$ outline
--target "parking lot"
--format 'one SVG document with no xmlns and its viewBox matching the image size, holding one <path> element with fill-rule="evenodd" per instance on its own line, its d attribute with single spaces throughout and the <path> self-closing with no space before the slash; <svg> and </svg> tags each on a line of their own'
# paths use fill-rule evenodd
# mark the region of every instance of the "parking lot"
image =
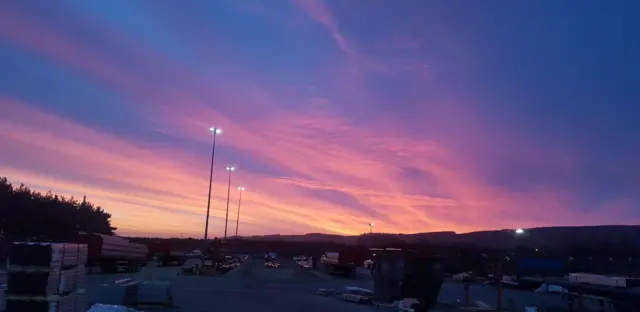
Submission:
<svg viewBox="0 0 640 312">
<path fill-rule="evenodd" d="M 210 276 L 179 275 L 180 268 L 165 268 L 149 267 L 134 276 L 142 280 L 172 280 L 172 291 L 175 307 L 158 310 L 163 311 L 201 312 L 210 311 L 276 311 L 280 312 L 295 311 L 375 311 L 375 307 L 345 302 L 334 298 L 315 295 L 317 288 L 331 288 L 339 290 L 346 286 L 353 286 L 372 289 L 372 282 L 366 271 L 359 272 L 356 279 L 350 279 L 331 276 L 316 270 L 304 269 L 291 260 L 283 260 L 280 268 L 265 268 L 262 259 L 250 259 L 235 270 L 224 275 Z M 513 311 L 524 311 L 524 306 L 562 307 L 563 303 L 559 295 L 547 294 L 505 289 L 503 296 L 504 307 Z M 439 297 L 440 302 L 451 303 L 462 302 L 464 298 L 463 284 L 447 280 L 443 285 Z M 497 293 L 494 286 L 475 284 L 471 286 L 471 302 L 482 301 L 495 307 L 497 300 Z M 87 296 L 88 302 L 96 302 L 100 285 L 127 275 L 91 275 L 88 277 Z"/>
<path fill-rule="evenodd" d="M 329 277 L 317 272 L 310 272 L 298 266 L 295 262 L 284 260 L 280 269 L 265 268 L 261 259 L 254 259 L 246 261 L 242 266 L 227 274 L 218 276 L 202 276 L 178 275 L 180 268 L 166 268 L 148 267 L 133 277 L 143 280 L 171 280 L 175 307 L 157 311 L 165 311 L 202 312 L 211 311 L 276 311 L 280 312 L 293 311 L 371 311 L 372 307 L 352 304 L 335 299 L 318 296 L 314 293 L 318 288 L 325 287 L 341 288 L 347 285 L 371 285 L 368 280 L 345 280 Z M 100 285 L 120 278 L 128 277 L 124 275 L 92 275 L 88 277 L 87 294 L 88 302 L 96 302 L 98 298 Z"/>
</svg>

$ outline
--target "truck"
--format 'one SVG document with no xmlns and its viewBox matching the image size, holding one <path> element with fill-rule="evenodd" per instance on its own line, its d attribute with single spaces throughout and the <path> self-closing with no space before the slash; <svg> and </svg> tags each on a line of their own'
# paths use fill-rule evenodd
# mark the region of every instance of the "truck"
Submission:
<svg viewBox="0 0 640 312">
<path fill-rule="evenodd" d="M 277 254 L 274 252 L 269 252 L 271 253 L 267 253 L 264 257 L 265 262 L 273 262 L 277 260 Z"/>
<path fill-rule="evenodd" d="M 320 267 L 328 273 L 335 275 L 340 275 L 353 277 L 356 275 L 356 271 L 358 267 L 363 265 L 365 260 L 367 259 L 370 252 L 368 249 L 351 246 L 342 248 L 339 252 L 324 252 L 320 259 Z"/>
<path fill-rule="evenodd" d="M 184 264 L 188 257 L 186 252 L 177 250 L 168 250 L 158 255 L 158 259 L 160 266 L 180 266 Z"/>
<path fill-rule="evenodd" d="M 151 253 L 153 255 L 154 259 L 158 261 L 158 266 L 182 266 L 187 258 L 187 252 L 173 248 L 176 247 L 164 241 L 160 241 L 150 245 Z"/>
<path fill-rule="evenodd" d="M 87 244 L 87 267 L 90 269 L 95 267 L 99 267 L 103 273 L 130 272 L 138 272 L 143 265 L 147 262 L 148 250 L 145 245 L 131 242 L 127 239 L 122 237 L 98 234 L 92 234 L 82 233 L 72 240 L 74 243 Z"/>
</svg>

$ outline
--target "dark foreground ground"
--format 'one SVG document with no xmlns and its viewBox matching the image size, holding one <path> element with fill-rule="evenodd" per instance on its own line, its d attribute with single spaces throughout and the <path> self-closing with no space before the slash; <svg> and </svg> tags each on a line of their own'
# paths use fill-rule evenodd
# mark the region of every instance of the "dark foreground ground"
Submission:
<svg viewBox="0 0 640 312">
<path fill-rule="evenodd" d="M 360 272 L 357 279 L 346 279 L 330 276 L 318 271 L 303 269 L 292 261 L 284 260 L 280 269 L 264 268 L 262 260 L 254 259 L 248 261 L 239 268 L 225 275 L 217 276 L 191 276 L 177 275 L 179 268 L 161 268 L 149 267 L 135 277 L 146 280 L 171 280 L 175 307 L 157 311 L 205 312 L 222 311 L 247 312 L 251 311 L 298 312 L 328 311 L 337 312 L 381 311 L 372 306 L 360 305 L 341 301 L 335 298 L 322 297 L 314 293 L 319 288 L 332 288 L 339 290 L 346 286 L 355 286 L 372 289 L 372 283 L 365 269 Z M 505 310 L 514 311 L 525 311 L 524 306 L 536 306 L 546 309 L 554 307 L 559 308 L 565 306 L 559 295 L 528 292 L 505 289 L 503 299 Z M 439 296 L 439 301 L 453 303 L 464 300 L 463 285 L 457 282 L 447 281 L 443 286 Z M 495 306 L 497 299 L 497 293 L 494 287 L 481 285 L 471 285 L 471 302 L 480 301 Z M 95 302 L 98 294 L 98 288 L 101 283 L 124 277 L 111 275 L 90 275 L 87 292 L 88 302 Z"/>
<path fill-rule="evenodd" d="M 315 272 L 306 271 L 292 261 L 283 261 L 281 268 L 275 269 L 264 268 L 262 260 L 248 260 L 239 268 L 225 275 L 217 276 L 195 276 L 177 275 L 179 269 L 149 267 L 135 277 L 147 280 L 172 280 L 172 292 L 176 307 L 164 309 L 157 311 L 205 312 L 222 311 L 247 312 L 252 311 L 276 312 L 349 311 L 373 311 L 373 307 L 347 303 L 333 298 L 322 297 L 315 294 L 316 289 L 323 287 L 340 288 L 350 284 L 370 285 L 366 279 L 352 281 L 337 279 Z M 89 278 L 90 282 L 87 291 L 88 302 L 97 302 L 98 289 L 102 283 L 124 277 L 111 275 L 94 275 Z"/>
</svg>

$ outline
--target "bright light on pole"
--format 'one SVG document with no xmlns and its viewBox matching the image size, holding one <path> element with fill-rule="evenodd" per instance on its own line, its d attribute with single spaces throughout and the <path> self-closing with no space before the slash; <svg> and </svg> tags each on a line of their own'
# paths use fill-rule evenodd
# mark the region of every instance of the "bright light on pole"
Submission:
<svg viewBox="0 0 640 312">
<path fill-rule="evenodd" d="M 374 223 L 369 223 L 370 230 L 370 234 L 372 234 L 373 226 L 374 228 Z"/>
<path fill-rule="evenodd" d="M 237 238 L 238 234 L 239 223 L 240 213 L 241 202 L 242 196 L 243 191 L 244 193 L 245 188 L 241 186 L 238 186 L 237 189 L 238 190 L 240 194 L 239 193 L 238 208 L 237 210 L 236 229 L 235 235 Z"/>
<path fill-rule="evenodd" d="M 236 170 L 236 167 L 232 165 L 228 165 L 225 169 L 229 172 L 228 181 L 228 189 L 227 204 L 226 209 L 225 226 L 224 237 L 226 240 L 227 236 L 228 223 L 229 205 L 230 196 L 231 178 L 231 173 Z"/>
<path fill-rule="evenodd" d="M 209 129 L 212 134 L 213 140 L 211 158 L 210 172 L 210 176 L 208 192 L 208 196 L 207 209 L 205 225 L 204 240 L 206 241 L 208 238 L 208 227 L 210 215 L 211 198 L 212 180 L 213 171 L 215 154 L 216 138 L 218 135 L 222 133 L 221 129 L 217 127 L 212 127 Z"/>
</svg>

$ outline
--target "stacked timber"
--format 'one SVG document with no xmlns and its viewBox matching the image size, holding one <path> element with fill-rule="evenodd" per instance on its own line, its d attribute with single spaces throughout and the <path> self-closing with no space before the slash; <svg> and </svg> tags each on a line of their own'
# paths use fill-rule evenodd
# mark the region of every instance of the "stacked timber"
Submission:
<svg viewBox="0 0 640 312">
<path fill-rule="evenodd" d="M 77 312 L 86 310 L 84 299 L 85 271 L 84 265 L 87 260 L 87 246 L 78 244 L 38 243 L 25 243 L 20 242 L 12 244 L 8 254 L 6 298 L 6 312 Z"/>
<path fill-rule="evenodd" d="M 88 244 L 88 264 L 91 268 L 99 266 L 102 272 L 107 272 L 111 273 L 120 272 L 135 272 L 139 271 L 141 265 L 145 260 L 148 254 L 148 250 L 145 245 L 133 243 L 123 237 L 94 234 L 85 234 L 78 235 L 74 242 Z"/>
<path fill-rule="evenodd" d="M 133 243 L 126 239 L 121 237 L 115 236 L 99 235 L 102 241 L 100 252 L 101 256 L 109 258 L 122 259 L 127 259 L 131 258 L 136 259 L 141 259 L 146 258 L 148 251 L 147 247 L 142 244 Z"/>
</svg>

